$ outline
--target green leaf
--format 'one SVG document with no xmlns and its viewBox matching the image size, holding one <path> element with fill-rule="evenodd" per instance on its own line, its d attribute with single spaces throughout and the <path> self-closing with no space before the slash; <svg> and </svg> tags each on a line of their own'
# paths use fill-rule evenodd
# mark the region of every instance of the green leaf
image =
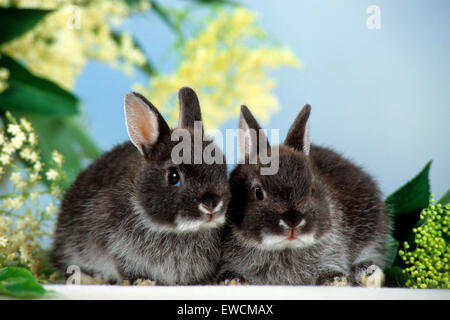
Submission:
<svg viewBox="0 0 450 320">
<path fill-rule="evenodd" d="M 7 267 L 0 270 L 0 295 L 5 295 L 14 297 L 19 298 L 38 298 L 43 296 L 46 292 L 45 288 L 41 286 L 31 273 L 27 270 L 23 268 L 13 267 Z"/>
<path fill-rule="evenodd" d="M 72 94 L 49 80 L 33 75 L 23 66 L 13 59 L 6 55 L 2 54 L 0 58 L 0 66 L 8 69 L 11 75 L 7 81 L 9 86 L 4 92 L 0 93 L 0 109 L 50 116 L 66 116 L 78 114 L 78 99 Z"/>
<path fill-rule="evenodd" d="M 391 216 L 396 216 L 420 210 L 427 207 L 429 202 L 430 190 L 429 177 L 428 179 L 431 162 L 430 160 L 419 174 L 403 186 L 388 197 L 385 202 L 389 208 Z"/>
<path fill-rule="evenodd" d="M 9 8 L 0 8 L 0 45 L 22 35 L 37 25 L 48 13 L 53 12 L 49 10 L 25 9 Z"/>
<path fill-rule="evenodd" d="M 398 255 L 399 242 L 394 238 L 390 235 L 388 235 L 387 244 L 387 251 L 385 259 L 385 265 L 389 267 L 392 266 Z"/>
<path fill-rule="evenodd" d="M 437 203 L 439 203 L 443 205 L 450 203 L 450 188 L 441 198 Z"/>
<path fill-rule="evenodd" d="M 406 283 L 409 278 L 407 274 L 404 273 L 402 268 L 395 266 L 393 267 L 384 269 L 385 278 L 385 282 L 384 286 L 389 287 L 405 287 Z"/>
<path fill-rule="evenodd" d="M 431 162 L 430 160 L 420 173 L 407 183 L 388 197 L 385 201 L 388 208 L 393 227 L 393 236 L 401 245 L 405 241 L 409 242 L 414 241 L 414 235 L 412 231 L 412 228 L 417 225 L 420 215 L 421 210 L 428 206 L 430 194 L 429 173 Z"/>
</svg>

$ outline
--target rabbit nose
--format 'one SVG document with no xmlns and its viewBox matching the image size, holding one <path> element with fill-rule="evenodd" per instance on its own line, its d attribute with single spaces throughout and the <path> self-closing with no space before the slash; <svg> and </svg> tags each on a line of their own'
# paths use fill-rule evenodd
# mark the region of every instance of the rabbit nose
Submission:
<svg viewBox="0 0 450 320">
<path fill-rule="evenodd" d="M 305 222 L 302 215 L 298 211 L 292 210 L 288 210 L 282 214 L 281 220 L 290 228 L 295 228 L 300 225 L 303 225 Z"/>
<path fill-rule="evenodd" d="M 201 211 L 205 212 L 206 213 L 213 213 L 218 211 L 221 209 L 223 202 L 221 199 L 221 197 L 215 194 L 211 193 L 206 193 L 201 197 L 200 202 Z"/>
</svg>

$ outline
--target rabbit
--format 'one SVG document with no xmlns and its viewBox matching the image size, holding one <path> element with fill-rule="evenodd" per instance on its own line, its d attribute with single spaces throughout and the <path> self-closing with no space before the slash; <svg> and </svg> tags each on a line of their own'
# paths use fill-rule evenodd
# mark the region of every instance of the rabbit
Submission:
<svg viewBox="0 0 450 320">
<path fill-rule="evenodd" d="M 221 253 L 221 240 L 226 211 L 230 196 L 225 159 L 219 148 L 203 134 L 203 126 L 195 133 L 195 125 L 201 121 L 201 112 L 197 94 L 190 88 L 184 87 L 179 90 L 180 115 L 178 128 L 171 129 L 156 108 L 141 94 L 132 91 L 125 95 L 124 106 L 127 130 L 130 140 L 105 153 L 81 173 L 65 193 L 57 221 L 51 256 L 52 263 L 63 273 L 72 265 L 79 266 L 83 275 L 104 279 L 106 283 L 119 284 L 126 280 L 148 279 L 163 285 L 180 285 L 206 283 L 215 276 Z M 189 148 L 190 156 L 194 157 L 194 135 L 201 135 L 200 151 L 211 145 L 223 161 L 211 164 L 189 162 L 190 158 L 181 163 L 174 163 L 171 151 L 178 142 L 172 140 L 171 135 L 182 131 L 190 133 Z"/>
<path fill-rule="evenodd" d="M 223 242 L 222 255 L 217 280 L 223 283 L 237 282 L 262 285 L 268 284 L 281 285 L 340 285 L 381 286 L 384 278 L 382 270 L 390 226 L 386 208 L 381 199 L 381 194 L 375 181 L 359 167 L 330 149 L 309 144 L 309 127 L 310 105 L 305 105 L 290 128 L 284 141 L 280 146 L 271 147 L 264 133 L 248 108 L 242 105 L 239 123 L 239 148 L 245 159 L 230 174 L 231 199 L 226 216 L 227 224 Z M 278 156 L 278 171 L 274 174 L 262 174 L 261 169 L 268 167 L 260 160 L 261 153 L 265 148 L 272 161 Z M 260 132 L 259 139 L 252 132 Z"/>
</svg>

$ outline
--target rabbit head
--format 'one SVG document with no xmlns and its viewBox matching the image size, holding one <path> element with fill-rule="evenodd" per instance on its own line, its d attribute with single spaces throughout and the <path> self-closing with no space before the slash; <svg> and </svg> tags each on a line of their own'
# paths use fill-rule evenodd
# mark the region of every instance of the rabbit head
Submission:
<svg viewBox="0 0 450 320">
<path fill-rule="evenodd" d="M 292 125 L 283 144 L 271 147 L 263 131 L 247 107 L 242 105 L 239 126 L 239 147 L 247 162 L 237 166 L 230 175 L 230 185 L 232 197 L 227 214 L 227 218 L 231 224 L 233 232 L 243 238 L 244 242 L 250 245 L 272 250 L 309 246 L 323 236 L 330 227 L 330 204 L 325 186 L 316 174 L 313 163 L 310 157 L 310 143 L 308 133 L 308 122 L 311 109 L 309 105 L 305 105 Z M 261 168 L 269 166 L 259 161 L 260 151 L 265 149 L 272 157 L 272 161 L 278 160 L 278 171 L 271 175 L 261 175 Z M 273 158 L 274 154 L 278 155 L 278 159 Z"/>
<path fill-rule="evenodd" d="M 225 213 L 230 197 L 227 179 L 227 170 L 224 157 L 218 146 L 204 136 L 199 102 L 196 93 L 190 88 L 184 87 L 179 90 L 180 119 L 178 128 L 171 129 L 156 108 L 144 97 L 138 93 L 132 92 L 126 94 L 124 104 L 127 129 L 129 137 L 140 153 L 138 169 L 134 180 L 133 201 L 133 205 L 137 211 L 144 215 L 146 219 L 155 230 L 182 232 L 189 232 L 221 226 L 225 221 Z M 223 160 L 210 164 L 194 159 L 198 154 L 202 155 L 205 148 L 212 149 L 216 159 Z M 181 136 L 186 147 L 179 152 L 182 157 L 183 161 L 174 159 L 174 151 L 180 143 Z"/>
</svg>

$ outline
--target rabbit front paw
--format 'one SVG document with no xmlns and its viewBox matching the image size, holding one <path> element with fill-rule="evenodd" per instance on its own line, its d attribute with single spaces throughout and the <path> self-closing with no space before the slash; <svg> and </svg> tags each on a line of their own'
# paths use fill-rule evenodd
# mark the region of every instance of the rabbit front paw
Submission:
<svg viewBox="0 0 450 320">
<path fill-rule="evenodd" d="M 347 286 L 349 285 L 349 281 L 348 277 L 344 274 L 337 272 L 332 272 L 328 271 L 323 273 L 318 277 L 316 281 L 316 285 L 323 286 L 335 286 L 339 287 L 343 286 Z"/>
<path fill-rule="evenodd" d="M 361 272 L 360 279 L 361 286 L 366 287 L 381 287 L 384 281 L 384 274 L 382 270 L 379 266 L 375 265 L 371 265 L 363 272 Z"/>
<path fill-rule="evenodd" d="M 239 275 L 233 273 L 227 272 L 223 274 L 223 275 L 219 277 L 218 282 L 221 285 L 244 285 L 248 284 L 245 280 L 244 278 Z"/>
</svg>

